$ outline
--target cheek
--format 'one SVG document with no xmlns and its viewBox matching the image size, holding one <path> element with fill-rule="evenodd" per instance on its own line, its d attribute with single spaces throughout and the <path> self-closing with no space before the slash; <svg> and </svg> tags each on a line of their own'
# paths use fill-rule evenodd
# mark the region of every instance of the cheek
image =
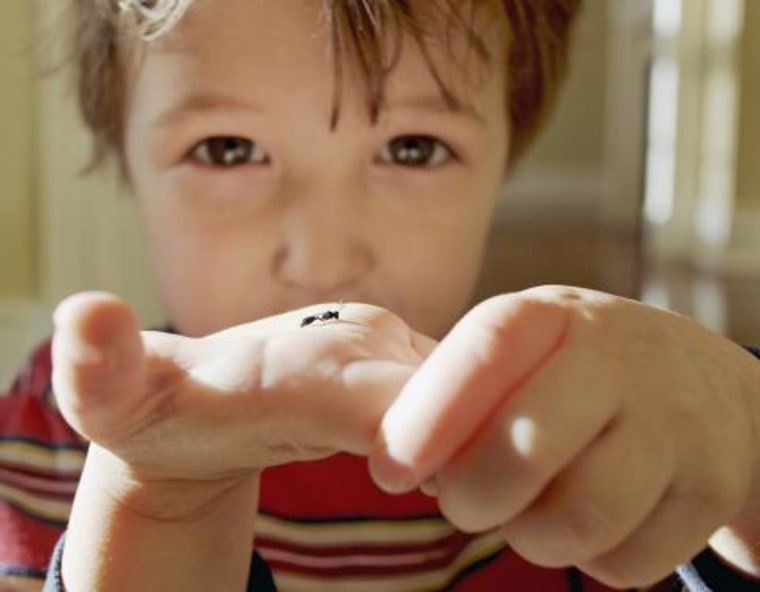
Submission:
<svg viewBox="0 0 760 592">
<path fill-rule="evenodd" d="M 434 291 L 446 300 L 450 299 L 460 303 L 468 298 L 477 280 L 483 252 L 484 234 L 470 234 L 468 235 L 458 235 L 455 240 L 443 241 L 430 245 L 429 261 L 438 260 L 436 265 L 428 265 L 423 268 L 422 274 L 428 276 L 428 283 Z"/>
<path fill-rule="evenodd" d="M 181 333 L 193 336 L 207 334 L 251 319 L 257 313 L 257 303 L 264 298 L 263 290 L 267 285 L 263 243 L 265 239 L 258 236 L 255 230 L 229 224 L 221 225 L 210 223 L 180 209 L 159 211 L 154 208 L 143 211 L 148 232 L 153 270 L 161 297 L 171 321 Z M 254 293 L 250 286 L 260 287 Z"/>
<path fill-rule="evenodd" d="M 406 311 L 413 312 L 412 317 L 425 319 L 423 324 L 418 325 L 419 330 L 438 337 L 447 331 L 471 303 L 479 275 L 493 210 L 501 185 L 500 167 L 494 162 L 485 163 L 460 180 L 445 187 L 439 187 L 435 195 L 426 196 L 423 207 L 407 213 L 403 219 L 395 218 L 399 227 L 394 235 L 396 275 L 395 283 L 401 285 Z"/>
<path fill-rule="evenodd" d="M 226 288 L 219 284 L 219 254 L 205 241 L 194 240 L 192 234 L 179 232 L 174 229 L 164 227 L 155 229 L 151 232 L 150 243 L 153 269 L 161 297 L 171 321 L 181 333 L 192 336 L 206 333 L 218 313 L 213 310 L 213 291 Z"/>
<path fill-rule="evenodd" d="M 487 221 L 473 220 L 471 224 L 454 224 L 433 234 L 422 234 L 402 253 L 397 253 L 396 263 L 392 272 L 396 276 L 393 282 L 403 290 L 404 312 L 408 320 L 416 329 L 434 337 L 441 337 L 470 305 L 479 274 L 488 226 Z"/>
</svg>

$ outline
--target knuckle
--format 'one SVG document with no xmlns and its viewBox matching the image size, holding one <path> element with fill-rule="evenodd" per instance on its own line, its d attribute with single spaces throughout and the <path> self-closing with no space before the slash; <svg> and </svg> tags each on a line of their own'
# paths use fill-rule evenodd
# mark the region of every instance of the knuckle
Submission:
<svg viewBox="0 0 760 592">
<path fill-rule="evenodd" d="M 489 323 L 495 331 L 504 330 L 514 317 L 521 317 L 532 318 L 547 312 L 548 310 L 557 308 L 556 302 L 541 297 L 532 288 L 523 292 L 497 295 L 483 302 L 478 308 L 483 310 L 484 314 L 489 320 L 493 319 L 497 322 Z"/>
<path fill-rule="evenodd" d="M 497 488 L 484 487 L 480 488 L 474 485 L 474 480 L 452 480 L 441 475 L 438 480 L 438 502 L 441 513 L 460 531 L 470 533 L 481 532 L 495 527 L 504 521 L 504 500 L 497 494 Z"/>
<path fill-rule="evenodd" d="M 703 485 L 698 489 L 684 495 L 684 501 L 686 505 L 691 507 L 696 516 L 725 516 L 741 506 L 742 494 L 742 488 L 738 486 L 735 479 L 717 479 Z"/>
<path fill-rule="evenodd" d="M 523 293 L 542 300 L 547 299 L 565 301 L 569 302 L 583 300 L 585 296 L 591 292 L 590 290 L 571 286 L 552 284 L 547 284 L 526 289 Z"/>
<path fill-rule="evenodd" d="M 652 562 L 642 561 L 639 554 L 628 549 L 607 556 L 601 557 L 587 563 L 580 563 L 577 567 L 596 580 L 612 588 L 619 589 L 649 589 L 662 583 L 673 571 L 672 565 L 662 560 Z"/>
<path fill-rule="evenodd" d="M 532 562 L 547 566 L 557 567 L 593 560 L 614 544 L 616 530 L 611 519 L 597 507 L 580 503 L 573 509 L 558 506 L 548 510 L 527 514 L 504 526 L 503 530 L 510 543 L 519 553 Z"/>
<path fill-rule="evenodd" d="M 450 497 L 446 496 L 439 499 L 439 505 L 442 515 L 458 530 L 465 533 L 475 533 L 485 531 L 495 526 L 495 522 L 490 516 L 488 512 L 484 510 L 476 504 L 461 504 L 453 502 Z"/>
<path fill-rule="evenodd" d="M 504 469 L 512 478 L 513 483 L 519 483 L 523 489 L 538 491 L 547 486 L 550 481 L 564 464 L 567 457 L 567 450 L 557 439 L 553 438 L 538 426 L 531 422 L 529 418 L 519 416 L 508 421 L 502 432 L 503 443 L 501 447 L 502 453 L 502 462 Z"/>
<path fill-rule="evenodd" d="M 614 559 L 603 558 L 580 566 L 582 570 L 595 579 L 604 584 L 613 588 L 619 589 L 630 588 L 636 588 L 652 584 L 658 578 L 647 578 L 640 566 L 636 566 L 634 562 L 618 558 Z"/>
<path fill-rule="evenodd" d="M 564 513 L 564 521 L 559 522 L 563 525 L 560 543 L 571 552 L 575 560 L 593 557 L 607 549 L 615 538 L 617 531 L 615 523 L 604 509 L 600 506 L 587 500 L 580 500 Z"/>
</svg>

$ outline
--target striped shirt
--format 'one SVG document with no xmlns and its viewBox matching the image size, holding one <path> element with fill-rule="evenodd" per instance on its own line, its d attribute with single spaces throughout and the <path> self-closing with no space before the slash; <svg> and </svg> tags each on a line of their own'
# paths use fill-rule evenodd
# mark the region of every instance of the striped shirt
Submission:
<svg viewBox="0 0 760 592">
<path fill-rule="evenodd" d="M 39 589 L 46 572 L 52 550 L 67 522 L 72 500 L 84 462 L 86 445 L 66 423 L 55 408 L 50 387 L 51 363 L 49 342 L 36 350 L 26 368 L 19 374 L 6 395 L 0 397 L 0 588 Z"/>
<path fill-rule="evenodd" d="M 498 533 L 466 534 L 458 531 L 438 513 L 435 500 L 419 493 L 392 497 L 380 491 L 369 478 L 365 459 L 341 453 L 323 461 L 291 464 L 266 470 L 262 479 L 259 517 L 256 533 L 256 548 L 270 568 L 279 591 L 416 592 L 438 590 L 482 592 L 506 589 L 579 592 L 602 592 L 610 589 L 573 569 L 547 569 L 532 565 L 510 550 Z M 5 396 L 0 396 L 0 589 L 41 590 L 53 549 L 63 533 L 88 445 L 60 417 L 52 397 L 50 347 L 48 342 L 39 347 Z M 652 589 L 673 590 L 674 580 Z"/>
</svg>

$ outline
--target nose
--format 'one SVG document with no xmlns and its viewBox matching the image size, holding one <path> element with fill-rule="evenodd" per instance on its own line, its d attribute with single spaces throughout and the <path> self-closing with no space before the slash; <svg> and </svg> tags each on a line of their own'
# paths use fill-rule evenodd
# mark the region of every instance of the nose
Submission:
<svg viewBox="0 0 760 592">
<path fill-rule="evenodd" d="M 274 261 L 276 277 L 285 284 L 305 294 L 310 300 L 321 301 L 348 298 L 371 267 L 372 257 L 367 238 L 363 235 L 358 202 L 335 193 L 322 198 L 314 192 L 309 192 L 293 200 L 283 221 L 283 239 Z"/>
</svg>

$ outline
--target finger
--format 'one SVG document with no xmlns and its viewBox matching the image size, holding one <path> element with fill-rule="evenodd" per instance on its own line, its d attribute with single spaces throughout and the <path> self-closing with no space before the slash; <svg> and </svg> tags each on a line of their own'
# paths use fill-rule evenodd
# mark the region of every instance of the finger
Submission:
<svg viewBox="0 0 760 592">
<path fill-rule="evenodd" d="M 369 455 L 383 415 L 414 372 L 415 367 L 380 360 L 353 363 L 343 371 L 343 388 L 329 396 L 323 397 L 319 405 L 310 416 L 312 424 L 319 430 L 320 438 L 333 449 L 364 456 Z M 357 401 L 357 393 L 361 397 Z"/>
<path fill-rule="evenodd" d="M 248 392 L 253 396 L 237 397 L 237 417 L 249 417 L 257 423 L 255 433 L 268 448 L 264 464 L 279 464 L 285 460 L 310 458 L 339 450 L 365 455 L 369 452 L 383 414 L 433 345 L 434 341 L 414 332 L 397 316 L 382 308 L 349 302 L 341 308 L 340 317 L 302 326 L 301 319 L 310 318 L 326 308 L 322 306 L 309 307 L 227 330 L 187 344 L 182 351 L 182 363 L 192 384 L 213 392 L 240 393 Z"/>
<path fill-rule="evenodd" d="M 423 359 L 428 357 L 435 349 L 439 345 L 438 341 L 416 331 L 410 330 L 411 335 L 410 338 L 411 346 Z"/>
<path fill-rule="evenodd" d="M 66 299 L 57 308 L 54 315 L 55 329 L 52 347 L 53 369 L 53 387 L 58 405 L 69 423 L 87 438 L 97 440 L 108 438 L 118 429 L 121 418 L 129 414 L 130 409 L 143 387 L 145 371 L 142 344 L 135 317 L 125 302 L 109 294 L 90 292 L 77 294 Z"/>
<path fill-rule="evenodd" d="M 370 469 L 377 484 L 389 492 L 399 493 L 413 489 L 435 472 L 473 435 L 504 398 L 508 397 L 556 351 L 563 338 L 567 325 L 567 313 L 562 307 L 517 295 L 496 297 L 482 303 L 469 312 L 430 355 L 404 388 L 383 419 L 375 451 L 370 459 Z"/>
<path fill-rule="evenodd" d="M 364 456 L 369 455 L 382 418 L 420 364 L 435 348 L 437 341 L 414 331 L 398 317 L 381 308 L 364 305 L 346 305 L 340 316 L 347 322 L 359 324 L 370 332 L 361 340 L 370 343 L 367 357 L 360 357 L 345 364 L 340 373 L 340 379 L 334 388 L 315 397 L 311 392 L 306 400 L 296 404 L 298 415 L 308 418 L 309 426 L 318 432 L 317 439 L 334 449 Z M 347 336 L 343 335 L 340 342 L 346 342 Z"/>
<path fill-rule="evenodd" d="M 345 451 L 365 456 L 369 453 L 383 415 L 435 342 L 423 335 L 414 333 L 403 321 L 386 310 L 366 305 L 348 304 L 342 309 L 340 322 L 276 332 L 269 326 L 263 369 L 263 386 L 277 395 L 259 397 L 264 407 L 259 415 L 275 419 L 276 439 L 285 434 L 313 448 Z"/>
<path fill-rule="evenodd" d="M 663 579 L 673 572 L 675 567 L 690 560 L 703 550 L 709 538 L 728 517 L 715 514 L 712 502 L 698 495 L 680 495 L 670 490 L 663 498 L 653 512 L 634 533 L 616 548 L 593 560 L 578 564 L 579 568 L 601 582 L 616 588 L 647 587 Z"/>
<path fill-rule="evenodd" d="M 534 501 L 552 480 L 610 426 L 620 407 L 619 398 L 605 387 L 605 371 L 593 358 L 592 352 L 585 348 L 573 346 L 572 336 L 568 336 L 569 343 L 558 352 L 510 398 L 506 400 L 481 433 L 437 473 L 436 481 L 441 509 L 459 528 L 470 531 L 478 531 L 497 526 L 510 520 Z"/>
<path fill-rule="evenodd" d="M 673 450 L 661 447 L 661 440 L 654 434 L 645 434 L 638 422 L 619 420 L 606 429 L 599 437 L 556 477 L 532 504 L 502 528 L 505 538 L 518 553 L 533 563 L 548 567 L 573 565 L 593 559 L 618 545 L 648 517 L 667 489 L 673 477 L 675 461 Z"/>
</svg>

